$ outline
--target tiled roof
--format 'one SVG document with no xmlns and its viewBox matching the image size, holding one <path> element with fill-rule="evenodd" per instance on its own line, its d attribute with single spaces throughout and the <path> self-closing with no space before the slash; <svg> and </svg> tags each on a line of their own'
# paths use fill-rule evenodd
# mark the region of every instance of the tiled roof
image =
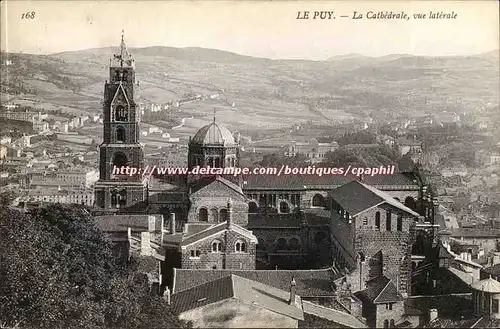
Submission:
<svg viewBox="0 0 500 329">
<path fill-rule="evenodd" d="M 249 175 L 244 178 L 243 190 L 265 189 L 288 190 L 324 189 L 329 189 L 341 186 L 353 180 L 357 180 L 356 176 L 350 175 L 345 176 L 341 175 L 325 175 L 320 177 L 316 175 L 283 175 L 279 176 L 259 175 Z M 383 175 L 367 176 L 362 179 L 367 184 L 377 186 L 414 186 L 416 190 L 420 186 L 412 173 L 395 173 L 391 175 Z"/>
<path fill-rule="evenodd" d="M 498 264 L 496 264 L 489 267 L 484 268 L 484 272 L 485 272 L 493 276 L 497 276 L 500 277 L 500 263 Z"/>
<path fill-rule="evenodd" d="M 392 196 L 369 185 L 356 181 L 352 181 L 330 192 L 329 195 L 352 216 L 354 216 L 366 210 L 383 203 L 387 203 L 394 207 L 398 208 L 414 216 L 419 216 L 418 214 L 393 198 Z"/>
<path fill-rule="evenodd" d="M 243 194 L 242 190 L 239 186 L 224 178 L 219 176 L 205 176 L 201 177 L 195 181 L 190 185 L 192 194 L 202 188 L 207 186 L 211 184 L 216 181 L 218 181 L 225 185 L 239 194 Z"/>
<path fill-rule="evenodd" d="M 471 286 L 473 289 L 482 291 L 496 294 L 500 293 L 500 282 L 490 277 L 489 278 L 478 281 L 473 283 Z"/>
<path fill-rule="evenodd" d="M 336 175 L 327 175 L 320 177 L 316 175 L 283 175 L 279 176 L 261 175 L 249 175 L 244 178 L 243 190 L 254 189 L 265 189 L 288 190 L 302 190 L 318 188 L 330 189 L 344 184 L 354 179 L 353 177 L 348 177 Z"/>
<path fill-rule="evenodd" d="M 171 302 L 173 311 L 178 314 L 193 309 L 213 303 L 233 297 L 234 293 L 231 275 L 220 279 L 205 283 L 179 293 L 172 295 Z"/>
<path fill-rule="evenodd" d="M 403 299 L 390 279 L 384 276 L 380 276 L 378 277 L 367 281 L 367 288 L 356 295 L 362 299 L 366 299 L 375 304 L 383 303 L 396 302 L 402 301 Z"/>
<path fill-rule="evenodd" d="M 215 119 L 213 122 L 200 128 L 193 138 L 191 139 L 191 143 L 202 145 L 236 145 L 234 138 L 232 134 L 226 127 L 215 122 Z"/>
<path fill-rule="evenodd" d="M 469 274 L 456 268 L 450 267 L 446 269 L 460 280 L 468 285 L 471 285 L 473 282 L 473 277 Z"/>
<path fill-rule="evenodd" d="M 283 290 L 288 291 L 291 278 L 294 277 L 297 284 L 297 294 L 304 297 L 335 296 L 335 290 L 333 285 L 334 281 L 342 277 L 343 275 L 335 272 L 331 269 L 309 270 L 216 270 L 202 269 L 198 270 L 182 269 L 174 269 L 174 285 L 172 291 L 177 292 L 183 291 L 197 285 L 229 276 L 233 274 Z"/>
<path fill-rule="evenodd" d="M 288 302 L 290 295 L 289 291 L 282 290 L 254 281 L 235 275 L 230 275 L 214 281 L 208 282 L 172 295 L 172 305 L 175 313 L 179 313 L 230 298 L 234 298 L 261 308 L 299 320 L 304 320 L 302 309 L 296 306 L 295 304 L 291 305 Z M 298 297 L 295 301 L 300 300 Z"/>
<path fill-rule="evenodd" d="M 422 312 L 427 315 L 430 309 L 437 309 L 439 317 L 447 318 L 447 317 L 451 318 L 456 317 L 460 318 L 464 315 L 467 319 L 473 312 L 473 302 L 470 295 L 464 294 L 459 295 L 452 295 L 430 296 L 418 296 L 410 297 L 405 300 L 405 304 L 409 307 L 422 311 Z"/>
<path fill-rule="evenodd" d="M 134 231 L 148 231 L 149 216 L 153 216 L 156 218 L 155 223 L 155 230 L 161 230 L 161 223 L 162 215 L 124 215 L 116 214 L 118 215 L 113 215 L 95 216 L 99 227 L 105 232 L 126 232 L 129 227 Z"/>
<path fill-rule="evenodd" d="M 479 318 L 474 316 L 470 318 L 457 319 L 455 318 L 439 318 L 435 320 L 429 324 L 429 328 L 472 328 L 473 325 L 477 322 Z M 481 327 L 475 326 L 478 328 L 483 328 Z"/>
<path fill-rule="evenodd" d="M 478 321 L 474 327 L 475 328 L 500 328 L 500 319 L 497 319 L 493 318 L 483 317 Z"/>
<path fill-rule="evenodd" d="M 340 325 L 345 326 L 349 328 L 368 328 L 365 324 L 355 317 L 349 314 L 342 312 L 329 308 L 312 303 L 307 301 L 302 302 L 304 313 L 313 315 L 333 322 Z"/>
</svg>

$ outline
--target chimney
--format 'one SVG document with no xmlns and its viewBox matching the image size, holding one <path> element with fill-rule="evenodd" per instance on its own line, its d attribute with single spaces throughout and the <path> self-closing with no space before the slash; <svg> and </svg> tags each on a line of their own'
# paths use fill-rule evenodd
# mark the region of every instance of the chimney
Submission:
<svg viewBox="0 0 500 329">
<path fill-rule="evenodd" d="M 171 303 L 171 293 L 169 288 L 168 285 L 165 289 L 164 294 L 163 292 L 163 297 L 164 299 L 167 303 L 169 306 Z"/>
<path fill-rule="evenodd" d="M 175 235 L 176 233 L 176 226 L 175 213 L 171 213 L 170 216 L 171 219 L 170 224 L 170 233 L 171 235 Z"/>
<path fill-rule="evenodd" d="M 290 305 L 294 305 L 295 304 L 296 290 L 296 282 L 293 276 L 290 283 L 290 298 L 289 303 Z"/>
<path fill-rule="evenodd" d="M 129 239 L 131 239 L 132 235 L 131 229 L 129 226 L 127 230 L 128 238 Z"/>
<path fill-rule="evenodd" d="M 150 232 L 154 232 L 155 230 L 156 223 L 156 219 L 155 216 L 150 216 L 152 215 L 148 216 L 148 231 Z"/>
<path fill-rule="evenodd" d="M 429 322 L 432 322 L 438 318 L 438 313 L 437 309 L 430 309 L 429 312 Z"/>
<path fill-rule="evenodd" d="M 152 252 L 151 247 L 151 239 L 150 232 L 141 232 L 141 247 L 140 254 L 143 255 L 149 256 Z"/>
</svg>

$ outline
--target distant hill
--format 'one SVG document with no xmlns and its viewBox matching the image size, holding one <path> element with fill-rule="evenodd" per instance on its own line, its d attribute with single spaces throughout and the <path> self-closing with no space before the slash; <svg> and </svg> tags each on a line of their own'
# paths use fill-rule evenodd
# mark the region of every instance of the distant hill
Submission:
<svg viewBox="0 0 500 329">
<path fill-rule="evenodd" d="M 399 54 L 375 58 L 354 54 L 332 57 L 324 61 L 292 60 L 276 60 L 246 56 L 216 49 L 159 47 L 129 48 L 136 61 L 138 85 L 137 94 L 143 102 L 163 103 L 180 99 L 189 94 L 206 94 L 221 93 L 220 100 L 202 102 L 185 107 L 169 114 L 169 118 L 176 120 L 187 115 L 195 117 L 185 129 L 194 129 L 211 119 L 214 107 L 218 107 L 219 119 L 232 126 L 274 123 L 292 124 L 303 121 L 331 122 L 371 117 L 388 118 L 405 114 L 447 111 L 473 111 L 488 104 L 499 104 L 499 62 L 498 51 L 472 56 L 428 57 Z M 2 66 L 2 100 L 19 100 L 20 96 L 11 92 L 20 86 L 33 93 L 21 97 L 23 101 L 32 100 L 49 109 L 64 109 L 69 111 L 93 113 L 100 113 L 104 80 L 109 79 L 107 65 L 118 48 L 109 47 L 44 55 L 2 53 L 2 57 L 8 56 L 14 65 Z"/>
</svg>

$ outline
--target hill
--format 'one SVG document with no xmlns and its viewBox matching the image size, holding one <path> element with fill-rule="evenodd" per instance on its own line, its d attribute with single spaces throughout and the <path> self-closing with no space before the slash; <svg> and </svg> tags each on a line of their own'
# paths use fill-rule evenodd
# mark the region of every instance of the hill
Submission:
<svg viewBox="0 0 500 329">
<path fill-rule="evenodd" d="M 325 61 L 279 60 L 251 57 L 214 49 L 192 48 L 148 47 L 129 50 L 136 59 L 139 99 L 145 103 L 163 103 L 180 99 L 189 94 L 221 94 L 221 99 L 194 103 L 169 114 L 170 119 L 193 116 L 183 129 L 194 130 L 211 118 L 215 106 L 221 121 L 233 127 L 248 126 L 264 126 L 269 123 L 290 124 L 310 120 L 323 123 L 365 118 L 369 116 L 391 117 L 441 111 L 470 112 L 489 104 L 499 104 L 499 61 L 494 52 L 475 56 L 451 57 L 428 57 L 405 55 L 393 55 L 375 58 L 357 55 L 337 56 Z M 47 55 L 6 54 L 14 63 L 10 66 L 2 66 L 2 101 L 35 102 L 40 107 L 76 113 L 100 113 L 104 80 L 108 79 L 107 64 L 118 48 L 101 48 Z M 14 95 L 21 85 L 28 94 Z"/>
</svg>

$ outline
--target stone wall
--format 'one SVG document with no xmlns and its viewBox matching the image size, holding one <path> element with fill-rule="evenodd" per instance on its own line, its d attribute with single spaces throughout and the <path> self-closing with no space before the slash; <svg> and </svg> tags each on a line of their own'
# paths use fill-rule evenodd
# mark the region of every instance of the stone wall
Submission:
<svg viewBox="0 0 500 329">
<path fill-rule="evenodd" d="M 182 269 L 220 269 L 251 270 L 255 269 L 256 245 L 245 237 L 242 236 L 233 231 L 226 232 L 222 232 L 218 235 L 197 242 L 188 246 L 182 250 Z M 246 247 L 246 252 L 235 252 L 235 244 L 237 240 L 245 241 Z M 212 243 L 216 240 L 221 242 L 221 252 L 212 252 Z M 191 250 L 199 250 L 199 257 L 191 257 Z"/>
<path fill-rule="evenodd" d="M 376 328 L 384 328 L 384 322 L 385 320 L 389 321 L 389 328 L 390 326 L 390 321 L 394 319 L 394 324 L 398 324 L 401 320 L 404 314 L 404 305 L 402 301 L 397 303 L 391 303 L 392 309 L 387 306 L 390 304 L 377 304 L 376 309 L 377 312 L 376 317 Z"/>
</svg>

